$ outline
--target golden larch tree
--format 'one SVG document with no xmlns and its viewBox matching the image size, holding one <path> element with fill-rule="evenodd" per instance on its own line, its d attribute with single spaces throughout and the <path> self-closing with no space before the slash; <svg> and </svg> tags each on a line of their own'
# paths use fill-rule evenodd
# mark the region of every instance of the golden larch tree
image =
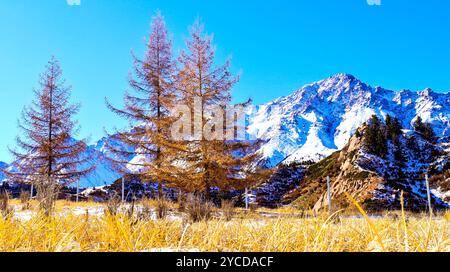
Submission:
<svg viewBox="0 0 450 272">
<path fill-rule="evenodd" d="M 211 199 L 211 188 L 217 188 L 221 190 L 242 189 L 258 182 L 260 175 L 257 165 L 259 156 L 256 152 L 257 141 L 248 141 L 244 139 L 236 139 L 237 125 L 229 127 L 230 117 L 233 121 L 236 116 L 227 114 L 227 110 L 236 106 L 246 106 L 244 105 L 231 105 L 231 90 L 239 78 L 231 74 L 229 61 L 219 67 L 214 64 L 215 54 L 211 36 L 203 34 L 203 26 L 198 19 L 191 28 L 190 37 L 187 42 L 187 50 L 181 53 L 179 60 L 181 66 L 177 78 L 177 87 L 181 94 L 181 100 L 191 111 L 189 115 L 192 126 L 188 130 L 194 133 L 185 139 L 188 143 L 189 149 L 183 157 L 186 163 L 183 184 L 183 188 L 189 192 L 203 192 L 206 199 Z"/>
<path fill-rule="evenodd" d="M 62 71 L 58 61 L 53 57 L 49 62 L 40 80 L 40 88 L 34 91 L 35 99 L 30 106 L 24 108 L 19 126 L 23 133 L 17 137 L 17 149 L 9 149 L 15 158 L 10 171 L 6 173 L 12 181 L 32 183 L 36 188 L 40 206 L 47 215 L 51 213 L 60 188 L 75 182 L 95 169 L 89 165 L 90 157 L 86 155 L 87 144 L 85 140 L 77 140 L 73 139 L 79 129 L 73 117 L 79 110 L 80 106 L 75 104 L 70 104 L 71 87 L 65 87 L 65 82 L 62 78 Z"/>
<path fill-rule="evenodd" d="M 124 97 L 124 108 L 113 107 L 107 100 L 107 105 L 110 110 L 129 121 L 129 127 L 121 131 L 117 131 L 109 136 L 112 144 L 119 142 L 123 145 L 107 144 L 108 149 L 115 155 L 111 159 L 122 174 L 138 176 L 143 182 L 158 182 L 158 196 L 163 196 L 163 184 L 172 185 L 176 180 L 176 168 L 171 161 L 178 149 L 183 148 L 178 144 L 170 139 L 170 125 L 173 120 L 170 116 L 170 110 L 175 102 L 176 97 L 172 82 L 175 69 L 175 65 L 172 55 L 172 43 L 169 38 L 164 19 L 158 11 L 151 24 L 151 33 L 147 43 L 145 59 L 141 60 L 133 54 L 134 62 L 134 68 L 129 81 L 132 92 L 126 91 Z"/>
</svg>

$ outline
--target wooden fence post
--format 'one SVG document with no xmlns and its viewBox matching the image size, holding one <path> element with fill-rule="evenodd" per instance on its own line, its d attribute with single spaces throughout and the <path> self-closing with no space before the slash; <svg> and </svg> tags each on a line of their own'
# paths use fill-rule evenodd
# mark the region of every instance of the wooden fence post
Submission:
<svg viewBox="0 0 450 272">
<path fill-rule="evenodd" d="M 429 181 L 428 176 L 428 172 L 425 176 L 426 186 L 427 192 L 428 206 L 430 214 L 431 216 L 433 212 L 432 208 L 431 197 L 431 195 Z"/>
<path fill-rule="evenodd" d="M 333 212 L 332 211 L 332 206 L 331 193 L 331 189 L 330 178 L 331 177 L 327 176 L 327 191 L 328 205 L 329 213 Z"/>
</svg>

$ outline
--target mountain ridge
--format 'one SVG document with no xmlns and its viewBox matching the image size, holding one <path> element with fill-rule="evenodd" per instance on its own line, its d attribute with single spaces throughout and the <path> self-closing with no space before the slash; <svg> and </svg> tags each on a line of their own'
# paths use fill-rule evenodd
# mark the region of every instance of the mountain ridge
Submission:
<svg viewBox="0 0 450 272">
<path fill-rule="evenodd" d="M 290 95 L 277 98 L 270 102 L 258 106 L 256 110 L 250 114 L 248 133 L 266 141 L 259 150 L 263 155 L 264 162 L 267 166 L 272 167 L 282 164 L 287 165 L 294 162 L 303 162 L 307 161 L 316 162 L 344 148 L 357 129 L 374 114 L 383 120 L 387 114 L 401 119 L 403 127 L 411 130 L 413 121 L 419 116 L 426 122 L 430 122 L 439 137 L 450 137 L 450 93 L 438 93 L 428 88 L 421 91 L 412 91 L 408 90 L 392 91 L 378 86 L 372 87 L 350 74 L 340 73 L 322 80 L 307 84 L 295 91 Z M 111 155 L 104 146 L 106 141 L 110 140 L 107 136 L 88 147 L 87 152 L 93 154 L 94 159 L 91 163 L 97 166 L 97 170 L 81 180 L 80 187 L 94 187 L 110 184 L 120 177 L 110 164 L 106 158 Z"/>
<path fill-rule="evenodd" d="M 0 181 L 2 181 L 5 177 L 5 176 L 2 171 L 3 170 L 9 167 L 9 165 L 7 163 L 0 161 Z"/>
<path fill-rule="evenodd" d="M 274 166 L 282 162 L 287 163 L 302 160 L 318 161 L 343 148 L 358 127 L 359 127 L 374 114 L 383 119 L 388 114 L 399 118 L 405 128 L 412 128 L 412 124 L 419 115 L 425 122 L 430 122 L 439 136 L 450 136 L 450 93 L 437 93 L 428 88 L 424 90 L 415 92 L 404 90 L 398 92 L 378 87 L 371 87 L 349 74 L 337 74 L 326 79 L 306 85 L 288 96 L 278 98 L 273 101 L 260 106 L 254 115 L 249 129 L 251 133 L 259 138 L 268 140 L 268 144 L 262 147 L 261 151 L 270 166 Z"/>
</svg>

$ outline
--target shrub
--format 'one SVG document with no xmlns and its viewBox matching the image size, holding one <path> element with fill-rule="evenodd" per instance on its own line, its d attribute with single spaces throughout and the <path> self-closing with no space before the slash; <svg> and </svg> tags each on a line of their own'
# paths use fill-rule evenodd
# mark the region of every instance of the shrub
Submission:
<svg viewBox="0 0 450 272">
<path fill-rule="evenodd" d="M 177 203 L 178 201 L 178 211 L 182 213 L 183 212 L 185 212 L 185 208 L 186 198 L 184 194 L 180 192 L 178 196 Z"/>
<path fill-rule="evenodd" d="M 235 214 L 235 205 L 234 201 L 228 200 L 222 200 L 221 207 L 223 216 L 226 221 L 231 221 L 233 217 Z"/>
<path fill-rule="evenodd" d="M 45 177 L 41 177 L 35 181 L 35 185 L 37 193 L 37 197 L 39 202 L 39 209 L 43 212 L 45 216 L 49 216 L 53 213 L 55 205 L 56 200 L 59 192 L 59 184 L 52 178 Z"/>
<path fill-rule="evenodd" d="M 31 207 L 30 201 L 30 197 L 31 195 L 29 191 L 21 191 L 20 194 L 20 202 L 22 205 L 22 210 L 29 210 Z"/>
<path fill-rule="evenodd" d="M 158 199 L 157 202 L 156 211 L 158 220 L 159 219 L 163 219 L 167 217 L 169 210 L 169 204 L 167 200 L 163 197 L 162 197 Z"/>
<path fill-rule="evenodd" d="M 152 202 L 151 200 L 147 198 L 143 198 L 141 201 L 142 208 L 141 209 L 139 213 L 139 219 L 146 220 L 152 219 L 151 218 L 151 216 L 153 211 L 152 206 Z"/>
<path fill-rule="evenodd" d="M 206 221 L 212 218 L 212 211 L 214 206 L 211 202 L 205 201 L 199 196 L 191 194 L 187 198 L 184 206 L 185 212 L 188 216 L 191 221 L 194 222 Z"/>
<path fill-rule="evenodd" d="M 11 217 L 13 213 L 13 209 L 10 207 L 9 202 L 9 194 L 5 191 L 4 191 L 0 193 L 0 210 L 2 217 L 6 219 Z"/>
<path fill-rule="evenodd" d="M 257 203 L 250 203 L 249 206 L 250 211 L 253 213 L 257 211 L 259 207 Z"/>
<path fill-rule="evenodd" d="M 136 199 L 133 195 L 131 203 L 126 210 L 126 214 L 130 219 L 134 217 L 133 216 L 135 212 L 135 209 Z"/>
<path fill-rule="evenodd" d="M 115 196 L 110 197 L 108 201 L 106 203 L 106 213 L 113 216 L 116 216 L 118 213 L 122 204 L 121 201 L 121 200 L 117 195 L 113 195 Z"/>
</svg>

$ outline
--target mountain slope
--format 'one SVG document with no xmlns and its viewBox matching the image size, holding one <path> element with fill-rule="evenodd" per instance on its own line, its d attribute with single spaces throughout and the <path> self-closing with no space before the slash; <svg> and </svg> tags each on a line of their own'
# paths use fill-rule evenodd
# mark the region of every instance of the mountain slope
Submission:
<svg viewBox="0 0 450 272">
<path fill-rule="evenodd" d="M 426 210 L 427 206 L 426 188 L 424 173 L 430 168 L 436 168 L 448 164 L 447 154 L 443 147 L 442 143 L 433 144 L 422 138 L 418 133 L 406 130 L 400 135 L 396 144 L 392 140 L 387 141 L 388 151 L 385 157 L 377 156 L 369 153 L 364 143 L 365 128 L 363 126 L 342 150 L 309 167 L 305 174 L 305 178 L 300 182 L 300 186 L 286 195 L 285 202 L 293 201 L 293 205 L 303 208 L 318 211 L 327 207 L 328 203 L 326 196 L 326 177 L 331 176 L 331 192 L 334 209 L 345 208 L 348 204 L 344 192 L 350 194 L 368 210 L 400 209 L 400 195 L 403 190 L 405 207 L 410 210 L 421 211 Z M 438 194 L 432 193 L 433 208 L 439 209 L 447 207 L 449 203 Z M 395 154 L 395 150 L 400 150 L 401 156 Z M 440 189 L 434 184 L 434 191 Z"/>
<path fill-rule="evenodd" d="M 105 139 L 102 139 L 94 145 L 87 147 L 86 155 L 92 159 L 87 163 L 90 165 L 95 165 L 95 170 L 86 176 L 81 178 L 79 182 L 80 189 L 81 188 L 97 187 L 101 186 L 108 185 L 112 183 L 121 177 L 121 176 L 114 168 L 109 160 L 107 156 L 109 155 L 103 147 Z M 76 186 L 74 183 L 72 186 Z"/>
<path fill-rule="evenodd" d="M 374 88 L 347 74 L 339 74 L 324 80 L 307 85 L 287 97 L 283 97 L 261 106 L 253 114 L 250 120 L 249 132 L 259 138 L 265 139 L 267 143 L 260 150 L 264 156 L 269 166 L 274 166 L 282 162 L 287 164 L 300 161 L 318 161 L 343 148 L 358 128 L 374 114 L 383 119 L 388 114 L 397 117 L 401 120 L 404 127 L 410 129 L 413 121 L 419 116 L 426 122 L 431 123 L 436 133 L 440 136 L 450 136 L 450 93 L 436 93 L 428 89 L 418 92 L 404 90 L 396 92 L 378 87 Z"/>
<path fill-rule="evenodd" d="M 356 130 L 374 114 L 383 119 L 387 113 L 398 118 L 402 121 L 403 128 L 411 129 L 411 123 L 419 116 L 426 122 L 430 122 L 438 136 L 445 137 L 450 137 L 450 94 L 436 93 L 428 89 L 418 92 L 405 90 L 396 92 L 378 87 L 373 88 L 348 74 L 338 74 L 328 78 L 305 86 L 288 96 L 279 98 L 269 103 L 260 106 L 250 115 L 248 132 L 267 141 L 261 147 L 259 151 L 264 155 L 264 159 L 268 166 L 275 166 L 281 163 L 285 165 L 302 162 L 317 162 L 339 150 L 343 149 Z M 88 148 L 87 155 L 92 155 L 92 160 L 88 163 L 96 165 L 97 169 L 92 173 L 80 181 L 81 187 L 88 187 L 101 186 L 112 183 L 120 176 L 106 158 L 112 156 L 104 144 L 112 139 L 104 138 Z M 269 182 L 272 192 L 276 188 L 288 188 L 291 186 L 274 186 Z M 137 161 L 140 157 L 130 157 L 128 161 Z M 268 192 L 266 188 L 259 191 L 264 195 Z M 116 146 L 121 143 L 111 143 Z M 277 179 L 273 182 L 279 183 Z"/>
<path fill-rule="evenodd" d="M 5 178 L 5 176 L 1 170 L 6 169 L 8 166 L 8 164 L 0 161 L 0 181 L 4 180 Z"/>
<path fill-rule="evenodd" d="M 81 178 L 79 181 L 80 188 L 96 187 L 101 186 L 108 185 L 120 178 L 120 174 L 115 170 L 108 158 L 110 155 L 104 147 L 105 141 L 109 140 L 105 138 L 99 141 L 95 144 L 87 147 L 85 152 L 84 152 L 81 157 L 90 158 L 86 163 L 80 166 L 80 169 L 84 169 L 91 166 L 95 166 L 94 170 L 86 176 Z M 21 164 L 20 160 L 19 162 L 15 162 L 10 165 L 5 164 L 4 167 L 7 171 L 13 173 L 17 171 L 14 164 Z M 76 184 L 72 184 L 68 186 L 76 187 Z M 72 141 L 76 141 L 75 139 L 71 139 Z M 2 179 L 7 178 L 3 176 Z"/>
</svg>

